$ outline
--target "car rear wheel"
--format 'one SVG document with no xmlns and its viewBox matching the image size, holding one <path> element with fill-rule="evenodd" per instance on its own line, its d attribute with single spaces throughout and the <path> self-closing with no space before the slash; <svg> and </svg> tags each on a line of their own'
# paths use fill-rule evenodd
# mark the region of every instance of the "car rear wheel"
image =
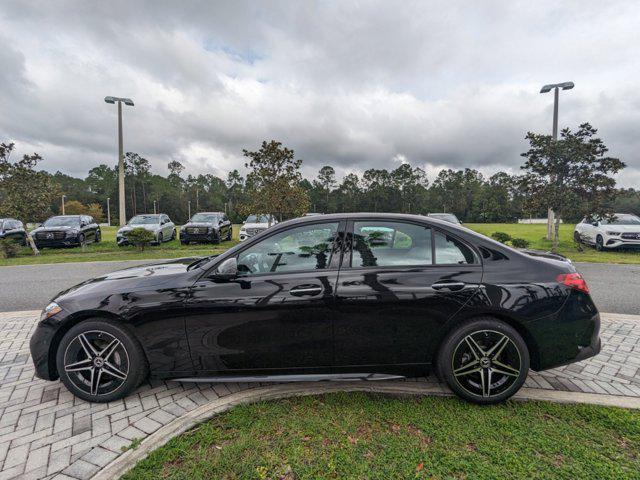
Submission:
<svg viewBox="0 0 640 480">
<path fill-rule="evenodd" d="M 581 245 L 582 241 L 580 234 L 576 231 L 574 231 L 574 242 Z"/>
<path fill-rule="evenodd" d="M 148 366 L 141 346 L 129 331 L 123 326 L 108 320 L 95 319 L 84 321 L 73 327 L 64 335 L 58 348 L 56 358 L 57 370 L 63 383 L 75 396 L 91 402 L 107 402 L 124 397 L 142 383 L 148 375 Z"/>
<path fill-rule="evenodd" d="M 443 343 L 437 361 L 439 375 L 457 395 L 468 401 L 481 404 L 492 404 L 504 401 L 512 396 L 521 388 L 528 374 L 530 359 L 527 347 L 523 339 L 513 327 L 492 317 L 480 317 L 465 323 L 449 334 Z"/>
</svg>

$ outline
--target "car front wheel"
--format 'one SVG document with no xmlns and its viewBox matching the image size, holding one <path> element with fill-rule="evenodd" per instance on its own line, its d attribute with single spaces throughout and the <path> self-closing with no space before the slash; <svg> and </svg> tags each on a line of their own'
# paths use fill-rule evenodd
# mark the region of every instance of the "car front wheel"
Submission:
<svg viewBox="0 0 640 480">
<path fill-rule="evenodd" d="M 599 251 L 603 251 L 604 249 L 604 244 L 603 237 L 600 235 L 598 235 L 596 239 L 596 250 Z"/>
<path fill-rule="evenodd" d="M 57 370 L 63 383 L 75 396 L 91 402 L 107 402 L 124 397 L 143 382 L 149 373 L 145 356 L 139 343 L 125 327 L 109 320 L 91 319 L 80 323 L 71 328 L 63 337 L 58 348 L 56 358 Z"/>
<path fill-rule="evenodd" d="M 437 361 L 439 375 L 457 395 L 468 401 L 481 404 L 492 404 L 504 401 L 512 396 L 521 388 L 528 374 L 530 359 L 526 343 L 515 329 L 509 325 L 492 317 L 481 317 L 464 323 L 448 335 L 441 347 Z"/>
</svg>

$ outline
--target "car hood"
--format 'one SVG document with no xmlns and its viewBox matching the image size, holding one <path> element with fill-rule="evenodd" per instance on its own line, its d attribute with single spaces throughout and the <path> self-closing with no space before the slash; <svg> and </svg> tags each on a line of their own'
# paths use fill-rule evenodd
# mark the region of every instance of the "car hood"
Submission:
<svg viewBox="0 0 640 480">
<path fill-rule="evenodd" d="M 79 227 L 62 226 L 59 226 L 55 227 L 39 227 L 33 230 L 32 231 L 31 233 L 54 231 L 63 231 L 74 230 L 78 230 L 81 228 Z"/>
<path fill-rule="evenodd" d="M 118 230 L 118 233 L 123 233 L 132 231 L 135 228 L 143 228 L 146 230 L 154 232 L 160 228 L 159 225 L 153 224 L 147 224 L 149 225 L 145 225 L 127 226 L 123 227 Z"/>
<path fill-rule="evenodd" d="M 193 227 L 208 228 L 216 227 L 218 226 L 211 223 L 201 222 L 190 222 L 186 224 L 181 228 Z"/>
<path fill-rule="evenodd" d="M 247 228 L 245 229 L 254 228 L 268 228 L 270 224 L 266 223 L 246 223 L 242 225 L 242 228 Z M 272 226 L 274 225 L 273 223 Z"/>
<path fill-rule="evenodd" d="M 631 232 L 635 233 L 640 232 L 640 225 L 604 225 L 600 227 L 603 231 L 619 232 L 623 233 L 626 232 Z"/>
<path fill-rule="evenodd" d="M 184 258 L 165 263 L 140 266 L 120 270 L 88 280 L 59 293 L 54 300 L 64 306 L 65 303 L 73 302 L 79 299 L 88 297 L 107 298 L 112 294 L 129 293 L 141 290 L 160 289 L 164 286 L 175 288 L 180 282 L 175 280 L 179 277 L 184 275 L 186 279 L 198 274 L 187 270 L 188 265 L 195 261 L 197 258 Z"/>
</svg>

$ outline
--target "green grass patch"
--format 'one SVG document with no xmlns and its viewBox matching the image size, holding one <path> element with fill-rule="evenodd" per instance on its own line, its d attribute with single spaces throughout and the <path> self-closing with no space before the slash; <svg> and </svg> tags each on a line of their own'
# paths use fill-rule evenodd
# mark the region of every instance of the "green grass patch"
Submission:
<svg viewBox="0 0 640 480">
<path fill-rule="evenodd" d="M 397 398 L 363 394 L 339 393 L 321 396 L 305 397 L 239 406 L 174 439 L 154 452 L 122 478 L 129 479 L 317 479 L 321 478 L 354 479 L 466 478 L 471 479 L 518 478 L 638 479 L 640 470 L 640 412 L 615 408 L 585 405 L 563 405 L 544 402 L 509 402 L 498 406 L 481 407 L 452 398 L 425 397 Z"/>
<path fill-rule="evenodd" d="M 99 245 L 89 244 L 84 250 L 79 247 L 72 248 L 42 249 L 40 255 L 34 256 L 29 248 L 22 248 L 16 258 L 0 259 L 0 266 L 11 265 L 53 263 L 93 261 L 112 261 L 175 258 L 208 255 L 222 252 L 237 243 L 240 225 L 233 225 L 233 241 L 214 245 L 198 245 L 182 246 L 177 239 L 158 246 L 148 246 L 143 253 L 131 246 L 118 247 L 115 241 L 116 227 L 102 227 L 103 240 Z M 560 253 L 577 262 L 640 264 L 640 251 L 626 251 L 598 252 L 590 247 L 584 247 L 582 252 L 578 251 L 573 241 L 574 224 L 562 224 L 560 232 Z M 495 232 L 504 232 L 515 238 L 521 238 L 530 241 L 530 248 L 545 250 L 550 250 L 553 242 L 546 240 L 546 224 L 465 224 L 471 229 L 488 236 Z"/>
</svg>

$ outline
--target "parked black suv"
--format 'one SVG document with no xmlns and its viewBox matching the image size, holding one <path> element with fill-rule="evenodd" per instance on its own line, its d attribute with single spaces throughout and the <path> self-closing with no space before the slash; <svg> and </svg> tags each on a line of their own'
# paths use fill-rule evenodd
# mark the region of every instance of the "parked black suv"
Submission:
<svg viewBox="0 0 640 480">
<path fill-rule="evenodd" d="M 101 239 L 101 231 L 99 226 L 92 217 L 84 215 L 67 215 L 51 217 L 45 221 L 43 225 L 33 230 L 31 234 L 38 248 L 47 247 L 62 247 L 81 246 L 87 243 L 98 243 Z"/>
<path fill-rule="evenodd" d="M 180 230 L 180 238 L 181 244 L 185 245 L 192 242 L 205 243 L 219 243 L 223 241 L 232 239 L 232 224 L 228 219 L 224 212 L 201 212 L 194 215 Z"/>
<path fill-rule="evenodd" d="M 21 245 L 26 245 L 26 237 L 27 235 L 22 222 L 18 220 L 11 218 L 0 218 L 0 239 L 12 239 Z"/>
</svg>

